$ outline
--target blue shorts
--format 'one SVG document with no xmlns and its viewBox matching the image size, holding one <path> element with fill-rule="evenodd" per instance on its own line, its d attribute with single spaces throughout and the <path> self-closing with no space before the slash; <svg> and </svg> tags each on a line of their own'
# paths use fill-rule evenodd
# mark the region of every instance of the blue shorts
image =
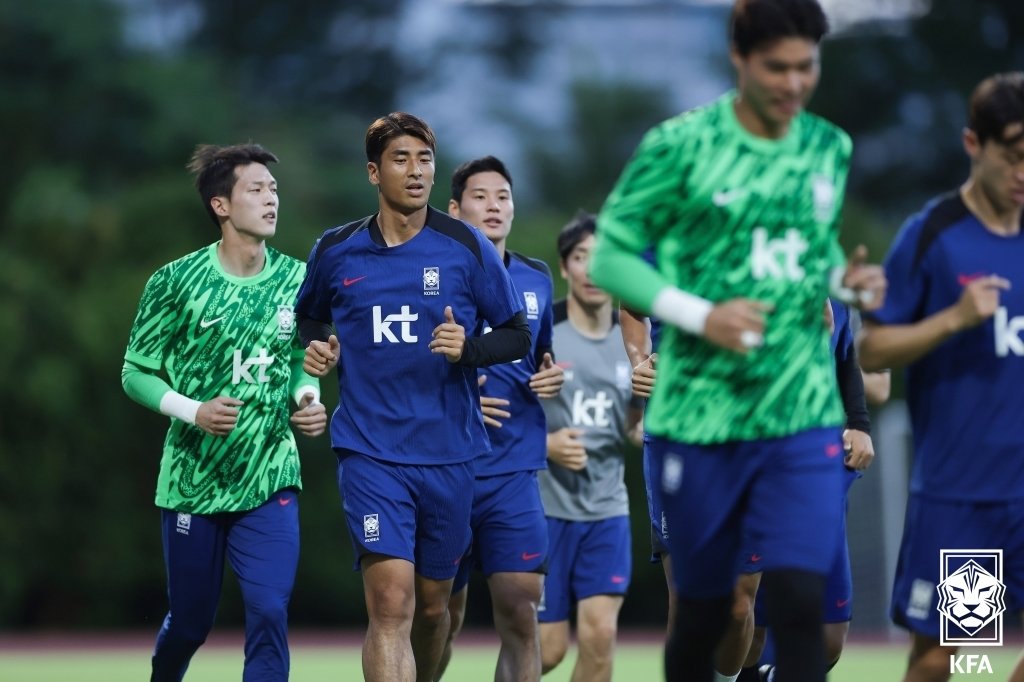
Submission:
<svg viewBox="0 0 1024 682">
<path fill-rule="evenodd" d="M 652 441 L 651 474 L 661 483 L 665 512 L 671 533 L 668 544 L 673 560 L 673 580 L 682 598 L 704 599 L 731 595 L 740 567 L 741 548 L 748 539 L 761 549 L 760 570 L 798 569 L 826 575 L 834 563 L 842 514 L 842 468 L 835 460 L 844 454 L 838 428 L 819 428 L 776 439 L 734 442 L 708 446 L 681 444 L 657 437 Z"/>
<path fill-rule="evenodd" d="M 842 503 L 843 508 L 838 536 L 839 547 L 831 568 L 826 578 L 824 598 L 824 623 L 838 623 L 852 621 L 852 576 L 847 535 L 846 513 L 848 489 L 856 479 L 862 477 L 862 473 L 843 468 L 845 487 Z M 762 554 L 754 549 L 744 549 L 741 557 L 742 573 L 756 573 L 761 571 Z M 757 625 L 765 625 L 766 621 L 763 607 L 764 599 L 756 599 L 755 604 L 755 620 Z"/>
<path fill-rule="evenodd" d="M 1003 577 L 1006 614 L 1014 614 L 1024 607 L 1024 500 L 984 503 L 938 500 L 912 494 L 908 500 L 904 531 L 894 581 L 891 616 L 895 623 L 915 633 L 939 640 L 940 629 L 937 585 L 939 581 L 941 549 L 1001 549 L 1003 553 Z"/>
<path fill-rule="evenodd" d="M 474 474 L 472 462 L 444 465 L 402 465 L 383 461 L 342 449 L 338 454 L 338 482 L 348 527 L 356 555 L 356 571 L 364 554 L 379 554 L 407 560 L 415 564 L 416 573 L 429 579 L 444 580 L 453 578 L 470 542 L 469 522 Z"/>
<path fill-rule="evenodd" d="M 650 559 L 651 563 L 660 563 L 663 556 L 668 553 L 668 526 L 661 499 L 660 486 L 652 484 L 651 467 L 651 442 L 654 437 L 646 433 L 643 437 L 643 448 L 642 465 L 645 484 L 649 516 L 651 524 L 650 533 L 652 550 Z"/>
<path fill-rule="evenodd" d="M 468 584 L 471 567 L 479 567 L 487 577 L 499 572 L 545 572 L 548 548 L 548 525 L 541 500 L 536 471 L 522 471 L 506 474 L 475 478 L 471 517 L 472 549 L 469 558 L 461 562 L 452 590 L 453 594 Z"/>
<path fill-rule="evenodd" d="M 573 603 L 598 595 L 623 595 L 627 592 L 631 577 L 632 564 L 631 533 L 628 516 L 619 516 L 597 521 L 571 521 L 548 517 L 550 548 L 547 574 L 544 585 L 544 590 L 538 610 L 538 621 L 543 622 L 556 622 L 568 620 Z"/>
</svg>

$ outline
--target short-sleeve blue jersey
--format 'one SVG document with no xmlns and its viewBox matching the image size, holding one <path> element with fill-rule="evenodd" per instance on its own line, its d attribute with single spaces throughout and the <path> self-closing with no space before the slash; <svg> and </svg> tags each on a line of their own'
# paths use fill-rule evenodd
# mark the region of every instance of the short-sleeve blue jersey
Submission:
<svg viewBox="0 0 1024 682">
<path fill-rule="evenodd" d="M 476 368 L 449 362 L 444 355 L 431 353 L 429 346 L 434 328 L 445 321 L 444 308 L 451 305 L 455 321 L 472 333 L 483 318 L 505 324 L 524 308 L 496 248 L 473 227 L 429 207 L 424 229 L 406 243 L 387 247 L 374 215 L 325 232 L 313 248 L 296 304 L 296 314 L 314 320 L 333 323 L 340 343 L 339 404 L 331 420 L 331 446 L 399 464 L 444 464 L 468 461 L 490 450 L 479 404 Z"/>
<path fill-rule="evenodd" d="M 884 306 L 868 318 L 882 324 L 913 324 L 957 303 L 966 284 L 976 278 L 994 274 L 1010 279 L 1012 289 L 1000 292 L 1000 303 L 995 315 L 980 325 L 954 335 L 906 368 L 906 393 L 913 428 L 914 454 L 910 492 L 931 498 L 976 501 L 998 501 L 1024 498 L 1024 325 L 1024 232 L 1007 238 L 988 231 L 967 208 L 958 193 L 934 199 L 903 225 L 886 259 L 885 269 L 889 284 Z"/>
<path fill-rule="evenodd" d="M 538 349 L 551 349 L 553 320 L 552 306 L 553 288 L 550 271 L 546 263 L 507 251 L 507 270 L 521 298 L 532 335 L 531 352 L 524 358 L 511 363 L 496 365 L 479 371 L 488 376 L 481 390 L 481 394 L 510 400 L 508 410 L 513 417 L 503 421 L 502 428 L 486 427 L 492 446 L 491 452 L 480 457 L 475 463 L 476 476 L 491 476 L 521 471 L 531 471 L 546 468 L 546 417 L 539 398 L 529 387 L 530 377 L 538 371 Z M 492 325 L 488 319 L 487 328 Z"/>
</svg>

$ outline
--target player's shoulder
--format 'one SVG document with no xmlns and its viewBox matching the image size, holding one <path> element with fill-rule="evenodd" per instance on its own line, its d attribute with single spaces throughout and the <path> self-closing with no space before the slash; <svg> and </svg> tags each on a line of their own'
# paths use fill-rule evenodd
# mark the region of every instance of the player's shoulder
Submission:
<svg viewBox="0 0 1024 682">
<path fill-rule="evenodd" d="M 527 256 L 518 252 L 509 250 L 508 252 L 510 260 L 521 264 L 543 275 L 549 279 L 552 277 L 550 268 L 545 261 Z"/>
<path fill-rule="evenodd" d="M 836 124 L 814 113 L 803 111 L 801 115 L 801 129 L 806 142 L 811 142 L 819 148 L 837 148 L 844 156 L 849 157 L 852 152 L 853 144 L 852 139 L 846 131 Z"/>
<path fill-rule="evenodd" d="M 961 224 L 972 215 L 958 192 L 954 191 L 930 199 L 921 209 L 907 218 L 894 241 L 894 249 L 900 249 L 912 252 L 914 264 L 921 261 L 933 245 L 949 230 Z"/>
<path fill-rule="evenodd" d="M 209 244 L 165 264 L 156 270 L 151 278 L 151 281 L 170 281 L 181 276 L 186 273 L 190 273 L 200 268 L 213 267 L 210 254 L 211 249 L 215 248 L 215 244 Z"/>
<path fill-rule="evenodd" d="M 486 247 L 494 251 L 494 248 L 478 230 L 465 222 L 428 206 L 425 228 L 453 242 L 471 254 L 478 263 L 483 264 L 483 256 Z"/>
<path fill-rule="evenodd" d="M 374 215 L 370 215 L 338 226 L 326 229 L 316 243 L 315 248 L 316 257 L 319 257 L 332 248 L 343 244 L 353 237 L 368 230 L 374 219 Z"/>
<path fill-rule="evenodd" d="M 268 259 L 276 267 L 286 272 L 300 276 L 304 275 L 306 268 L 306 263 L 294 257 L 284 253 L 272 247 L 267 246 L 267 251 Z"/>
<path fill-rule="evenodd" d="M 660 143 L 672 145 L 717 126 L 722 115 L 720 100 L 715 100 L 706 104 L 684 111 L 662 121 L 648 130 L 645 136 L 645 141 L 649 147 Z"/>
</svg>

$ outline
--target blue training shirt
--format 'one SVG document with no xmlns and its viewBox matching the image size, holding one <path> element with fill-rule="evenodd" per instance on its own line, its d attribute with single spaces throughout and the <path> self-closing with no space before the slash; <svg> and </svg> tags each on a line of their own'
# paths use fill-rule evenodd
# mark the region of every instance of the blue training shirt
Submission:
<svg viewBox="0 0 1024 682">
<path fill-rule="evenodd" d="M 530 377 L 538 371 L 538 349 L 551 349 L 553 320 L 552 306 L 553 286 L 549 267 L 543 262 L 509 251 L 507 269 L 516 289 L 521 296 L 532 337 L 531 353 L 520 360 L 479 370 L 488 377 L 480 393 L 485 395 L 508 399 L 511 418 L 504 421 L 501 428 L 486 426 L 492 446 L 491 452 L 478 458 L 474 465 L 477 477 L 543 469 L 547 467 L 546 446 L 546 419 L 540 399 L 529 386 Z"/>
<path fill-rule="evenodd" d="M 381 460 L 403 464 L 446 464 L 467 461 L 491 450 L 479 405 L 476 368 L 448 362 L 445 355 L 430 353 L 433 328 L 445 321 L 444 308 L 451 305 L 454 319 L 472 334 L 482 318 L 506 323 L 524 308 L 495 247 L 471 226 L 429 207 L 424 229 L 405 244 L 387 247 L 374 215 L 325 232 L 313 248 L 296 304 L 296 313 L 311 319 L 333 322 L 341 346 L 338 366 L 339 404 L 330 422 L 332 447 L 352 450 Z"/>
<path fill-rule="evenodd" d="M 952 337 L 906 368 L 907 399 L 913 428 L 914 452 L 910 489 L 913 494 L 948 500 L 991 501 L 1024 499 L 1024 344 L 1020 333 L 1024 328 L 1024 233 L 1005 238 L 988 231 L 967 208 L 958 193 L 934 199 L 903 225 L 886 259 L 885 268 L 889 284 L 884 308 L 867 317 L 883 324 L 912 324 L 957 303 L 967 282 L 993 273 L 1009 279 L 1013 288 L 1000 292 L 1000 306 L 992 319 Z"/>
</svg>

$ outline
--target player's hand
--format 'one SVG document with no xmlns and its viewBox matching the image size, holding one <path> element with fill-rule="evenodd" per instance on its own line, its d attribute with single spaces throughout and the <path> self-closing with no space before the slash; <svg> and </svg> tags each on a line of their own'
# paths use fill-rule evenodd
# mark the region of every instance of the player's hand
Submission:
<svg viewBox="0 0 1024 682">
<path fill-rule="evenodd" d="M 823 312 L 823 317 L 825 326 L 828 330 L 830 337 L 835 331 L 835 324 L 834 313 L 830 299 L 826 299 Z"/>
<path fill-rule="evenodd" d="M 557 396 L 560 391 L 565 379 L 563 369 L 555 364 L 550 353 L 544 353 L 540 369 L 530 377 L 529 386 L 539 398 L 548 399 Z"/>
<path fill-rule="evenodd" d="M 511 413 L 501 408 L 508 406 L 511 402 L 507 399 L 481 395 L 480 400 L 481 408 L 485 424 L 500 429 L 503 425 L 499 419 L 510 419 Z M 478 378 L 478 387 L 483 387 L 487 379 L 487 375 L 481 374 Z"/>
<path fill-rule="evenodd" d="M 327 415 L 325 406 L 318 401 L 314 401 L 312 393 L 306 393 L 301 399 L 298 410 L 291 415 L 290 422 L 303 434 L 310 437 L 320 436 L 325 430 L 327 423 Z"/>
<path fill-rule="evenodd" d="M 201 404 L 197 411 L 195 424 L 206 433 L 216 436 L 224 436 L 230 433 L 236 425 L 239 413 L 239 409 L 244 403 L 237 399 L 225 396 L 219 396 Z"/>
<path fill-rule="evenodd" d="M 848 468 L 859 471 L 864 471 L 870 466 L 875 456 L 872 440 L 869 434 L 855 429 L 845 429 L 842 435 L 844 449 L 846 453 L 844 463 Z"/>
<path fill-rule="evenodd" d="M 455 322 L 451 307 L 446 305 L 444 312 L 445 321 L 434 329 L 432 333 L 433 340 L 429 343 L 429 347 L 432 353 L 444 354 L 450 363 L 456 363 L 461 359 L 465 342 L 465 330 L 463 326 Z"/>
<path fill-rule="evenodd" d="M 326 376 L 333 367 L 337 364 L 340 353 L 340 345 L 336 335 L 332 334 L 326 342 L 314 340 L 306 348 L 303 366 L 303 370 L 311 376 L 320 377 Z"/>
<path fill-rule="evenodd" d="M 547 435 L 547 456 L 552 462 L 572 471 L 579 471 L 586 467 L 588 456 L 581 439 L 583 431 L 577 428 L 565 427 Z"/>
<path fill-rule="evenodd" d="M 643 398 L 650 398 L 654 388 L 656 377 L 656 369 L 657 353 L 652 353 L 633 368 L 632 377 L 632 391 L 635 396 Z"/>
<path fill-rule="evenodd" d="M 1010 281 L 995 274 L 973 280 L 965 286 L 954 309 L 960 329 L 967 329 L 978 325 L 994 315 L 999 306 L 1001 290 L 1008 290 L 1012 287 Z"/>
<path fill-rule="evenodd" d="M 765 327 L 765 315 L 774 310 L 770 304 L 743 298 L 737 298 L 715 305 L 707 317 L 705 324 L 704 337 L 713 344 L 744 355 L 763 344 Z"/>
<path fill-rule="evenodd" d="M 887 287 L 887 281 L 883 267 L 876 264 L 867 264 L 868 251 L 864 245 L 858 245 L 848 259 L 847 267 L 842 280 L 842 287 L 853 291 L 853 299 L 850 303 L 861 310 L 866 311 L 879 310 L 883 304 Z"/>
</svg>

